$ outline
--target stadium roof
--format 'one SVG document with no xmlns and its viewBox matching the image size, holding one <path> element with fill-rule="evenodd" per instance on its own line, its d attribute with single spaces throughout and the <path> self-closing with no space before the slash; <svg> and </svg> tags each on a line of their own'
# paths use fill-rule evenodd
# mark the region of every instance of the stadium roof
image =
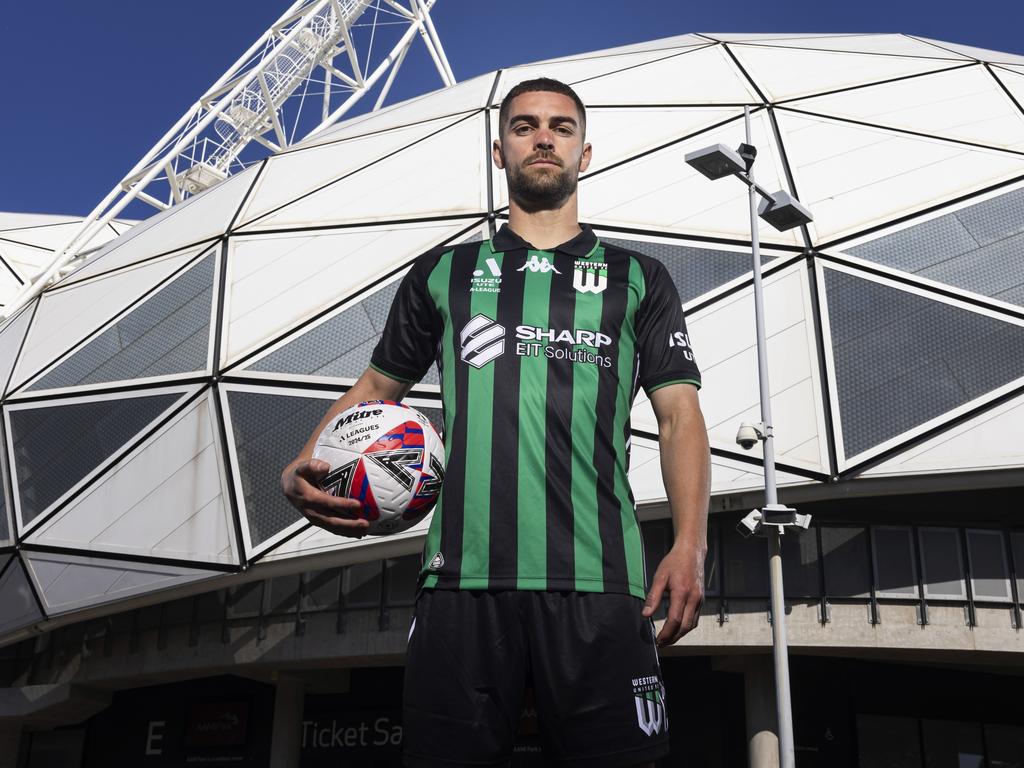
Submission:
<svg viewBox="0 0 1024 768">
<path fill-rule="evenodd" d="M 738 422 L 758 418 L 746 191 L 741 184 L 708 182 L 682 161 L 687 152 L 716 142 L 735 147 L 743 138 L 743 106 L 752 105 L 758 183 L 796 195 L 814 214 L 813 224 L 786 233 L 761 227 L 779 483 L 828 489 L 880 476 L 905 478 L 909 488 L 938 473 L 993 472 L 1024 467 L 1024 146 L 1024 57 L 899 35 L 688 35 L 501 70 L 339 125 L 131 228 L 0 328 L 7 488 L 0 537 L 0 634 L 11 638 L 50 617 L 73 617 L 190 583 L 212 589 L 241 568 L 307 570 L 315 557 L 364 558 L 417 549 L 424 527 L 387 539 L 345 542 L 306 525 L 278 492 L 278 477 L 335 396 L 365 368 L 400 277 L 418 253 L 436 245 L 486 236 L 508 211 L 503 178 L 487 157 L 501 97 L 518 81 L 543 74 L 571 82 L 588 105 L 594 160 L 580 184 L 581 217 L 605 239 L 626 243 L 663 261 L 680 289 L 704 383 L 702 399 L 713 450 L 715 495 L 754 491 L 762 484 L 759 460 L 732 442 Z M 634 405 L 631 478 L 640 503 L 663 502 L 654 415 L 642 394 Z M 408 400 L 437 419 L 437 377 L 432 372 Z M 0 257 L 10 232 L 0 221 Z"/>
</svg>

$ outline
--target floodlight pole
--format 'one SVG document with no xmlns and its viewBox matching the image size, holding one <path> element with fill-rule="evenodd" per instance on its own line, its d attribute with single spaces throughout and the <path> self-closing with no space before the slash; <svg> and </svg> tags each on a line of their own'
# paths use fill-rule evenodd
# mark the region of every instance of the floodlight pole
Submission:
<svg viewBox="0 0 1024 768">
<path fill-rule="evenodd" d="M 780 768 L 795 768 L 795 756 L 790 687 L 781 548 L 781 525 L 765 525 L 769 549 L 769 561 L 772 629 L 780 764 Z M 764 426 L 763 453 L 763 465 L 766 507 L 770 508 L 778 503 L 777 496 L 770 395 L 767 362 L 767 348 L 759 238 L 757 200 L 758 191 L 753 179 L 752 166 L 745 172 L 748 190 L 753 264 L 753 282 L 761 420 Z M 745 144 L 752 145 L 750 109 L 748 104 L 744 108 Z"/>
</svg>

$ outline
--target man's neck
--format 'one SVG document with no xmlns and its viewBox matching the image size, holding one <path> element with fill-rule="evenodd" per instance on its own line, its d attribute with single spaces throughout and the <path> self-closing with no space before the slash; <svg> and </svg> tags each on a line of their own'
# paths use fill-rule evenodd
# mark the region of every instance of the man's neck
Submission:
<svg viewBox="0 0 1024 768">
<path fill-rule="evenodd" d="M 517 205 L 514 200 L 510 202 L 509 226 L 515 233 L 538 249 L 550 250 L 574 238 L 581 230 L 577 220 L 578 214 L 575 194 L 571 199 L 558 209 L 527 212 Z"/>
</svg>

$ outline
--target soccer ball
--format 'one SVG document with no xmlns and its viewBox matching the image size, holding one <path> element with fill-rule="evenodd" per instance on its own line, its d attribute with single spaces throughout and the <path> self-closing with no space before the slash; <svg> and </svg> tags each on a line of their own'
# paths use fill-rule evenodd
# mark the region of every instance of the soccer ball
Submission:
<svg viewBox="0 0 1024 768">
<path fill-rule="evenodd" d="M 344 411 L 321 432 L 313 452 L 313 457 L 328 462 L 332 468 L 321 483 L 322 489 L 335 496 L 353 498 L 362 503 L 362 517 L 370 522 L 369 533 L 380 535 L 393 534 L 407 529 L 423 518 L 435 506 L 444 477 L 444 450 L 442 441 L 427 418 L 416 410 L 398 402 L 375 400 L 361 403 Z"/>
</svg>

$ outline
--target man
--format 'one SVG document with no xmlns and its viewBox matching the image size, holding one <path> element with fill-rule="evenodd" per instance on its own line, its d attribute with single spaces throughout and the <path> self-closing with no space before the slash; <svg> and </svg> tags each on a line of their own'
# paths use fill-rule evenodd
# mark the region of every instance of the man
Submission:
<svg viewBox="0 0 1024 768">
<path fill-rule="evenodd" d="M 341 410 L 368 399 L 400 400 L 436 360 L 442 377 L 447 465 L 444 489 L 428 533 L 406 668 L 404 749 L 407 766 L 500 765 L 508 761 L 526 684 L 532 685 L 547 752 L 556 762 L 614 766 L 647 765 L 668 751 L 663 689 L 655 645 L 669 645 L 697 624 L 702 600 L 709 479 L 709 450 L 697 396 L 699 381 L 677 293 L 664 266 L 653 259 L 599 242 L 591 230 L 577 224 L 577 177 L 591 162 L 584 105 L 569 87 L 545 78 L 516 85 L 502 102 L 492 161 L 507 174 L 510 221 L 489 241 L 436 248 L 417 259 L 398 290 L 383 336 L 364 375 L 330 410 L 299 456 L 282 474 L 285 493 L 311 522 L 343 536 L 362 536 L 368 527 L 355 500 L 331 498 L 316 488 L 329 467 L 309 458 L 318 432 Z M 638 384 L 646 389 L 658 420 L 663 474 L 676 531 L 675 544 L 658 567 L 646 596 L 641 538 L 628 481 L 629 410 Z M 667 619 L 655 640 L 650 618 L 666 594 L 671 598 Z"/>
</svg>

